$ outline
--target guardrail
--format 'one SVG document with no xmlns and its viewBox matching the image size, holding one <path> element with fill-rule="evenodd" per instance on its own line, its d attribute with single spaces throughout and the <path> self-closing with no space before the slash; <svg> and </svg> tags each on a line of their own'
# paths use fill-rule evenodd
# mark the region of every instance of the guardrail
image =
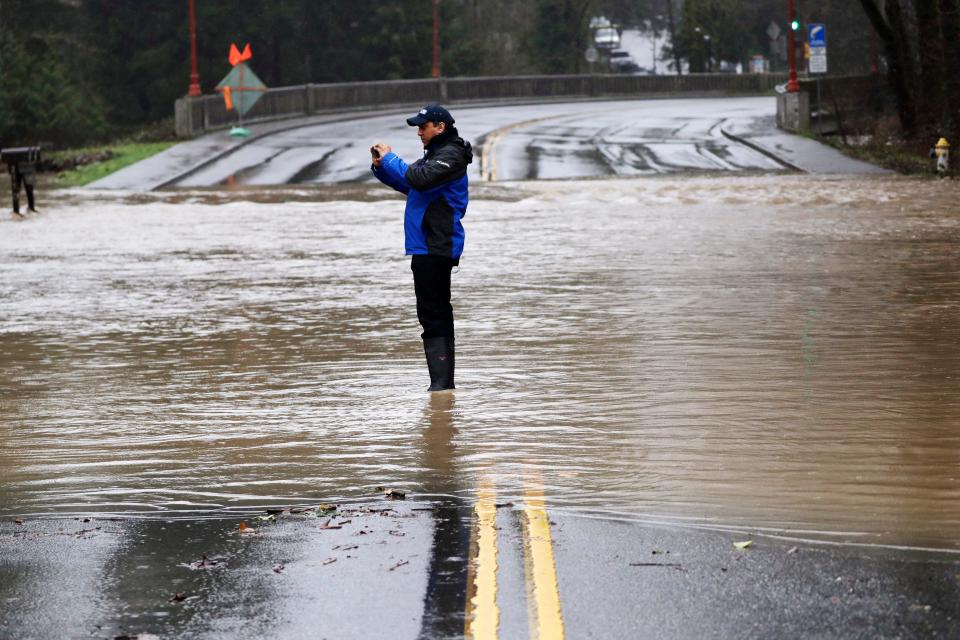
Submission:
<svg viewBox="0 0 960 640">
<path fill-rule="evenodd" d="M 269 89 L 243 120 L 248 123 L 387 106 L 417 106 L 430 102 L 457 104 L 476 102 L 515 102 L 569 98 L 637 98 L 679 95 L 732 95 L 772 93 L 776 84 L 786 81 L 785 74 L 690 74 L 681 76 L 579 75 L 525 76 L 427 79 L 304 85 Z M 227 112 L 222 97 L 217 94 L 193 98 L 187 97 L 177 100 L 175 107 L 176 131 L 179 137 L 190 137 L 235 125 L 238 121 L 235 112 Z"/>
</svg>

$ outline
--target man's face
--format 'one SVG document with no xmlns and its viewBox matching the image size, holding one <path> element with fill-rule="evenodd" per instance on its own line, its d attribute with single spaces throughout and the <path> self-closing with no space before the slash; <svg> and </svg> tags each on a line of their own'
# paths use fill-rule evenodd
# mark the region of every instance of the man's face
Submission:
<svg viewBox="0 0 960 640">
<path fill-rule="evenodd" d="M 424 147 L 425 147 L 429 144 L 431 140 L 445 131 L 445 123 L 434 123 L 429 121 L 418 126 L 418 134 Z"/>
</svg>

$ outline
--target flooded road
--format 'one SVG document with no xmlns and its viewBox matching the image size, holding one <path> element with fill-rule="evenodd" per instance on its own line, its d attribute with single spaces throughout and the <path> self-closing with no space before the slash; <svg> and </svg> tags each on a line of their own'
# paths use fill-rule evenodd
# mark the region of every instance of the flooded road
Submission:
<svg viewBox="0 0 960 640">
<path fill-rule="evenodd" d="M 960 265 L 960 185 L 895 178 L 826 179 L 807 176 L 749 176 L 732 178 L 658 178 L 488 184 L 477 189 L 465 220 L 468 247 L 453 286 L 458 335 L 458 388 L 438 429 L 419 340 L 409 262 L 402 254 L 402 202 L 375 186 L 286 188 L 264 191 L 184 191 L 143 195 L 64 192 L 50 194 L 42 216 L 0 225 L 0 515 L 134 513 L 145 516 L 205 516 L 299 502 L 368 498 L 379 485 L 470 501 L 481 486 L 496 486 L 497 501 L 521 501 L 535 482 L 553 509 L 602 513 L 637 520 L 721 527 L 748 526 L 802 538 L 960 549 Z"/>
<path fill-rule="evenodd" d="M 750 147 L 728 138 L 724 128 L 773 128 L 776 111 L 775 98 L 768 96 L 735 98 L 566 102 L 453 108 L 460 133 L 473 143 L 476 160 L 468 169 L 471 180 L 520 180 L 652 175 L 680 172 L 783 171 L 787 166 Z M 421 144 L 405 121 L 406 117 L 393 113 L 373 116 L 343 116 L 342 120 L 313 123 L 251 139 L 241 147 L 217 158 L 172 183 L 180 187 L 204 187 L 226 185 L 270 185 L 376 181 L 369 172 L 369 156 L 356 137 L 361 130 L 365 141 L 388 141 L 401 156 L 411 161 L 422 154 Z"/>
</svg>

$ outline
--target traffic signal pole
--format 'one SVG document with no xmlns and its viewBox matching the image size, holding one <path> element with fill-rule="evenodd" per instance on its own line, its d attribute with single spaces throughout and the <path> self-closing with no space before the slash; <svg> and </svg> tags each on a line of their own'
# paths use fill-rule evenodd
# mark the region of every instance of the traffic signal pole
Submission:
<svg viewBox="0 0 960 640">
<path fill-rule="evenodd" d="M 438 9 L 438 0 L 433 0 L 432 6 L 433 14 L 433 61 L 431 75 L 434 78 L 440 78 L 439 50 L 439 32 Z"/>
<path fill-rule="evenodd" d="M 789 37 L 789 51 L 788 55 L 789 63 L 789 77 L 787 87 L 787 92 L 798 92 L 800 87 L 797 78 L 796 49 L 796 30 L 794 27 L 795 16 L 794 5 L 794 0 L 788 0 L 788 11 Z"/>
<path fill-rule="evenodd" d="M 199 77 L 197 65 L 196 34 L 195 0 L 189 0 L 189 27 L 191 55 L 191 68 L 190 83 L 188 91 L 188 96 L 195 97 L 201 96 L 202 92 L 199 83 Z"/>
</svg>

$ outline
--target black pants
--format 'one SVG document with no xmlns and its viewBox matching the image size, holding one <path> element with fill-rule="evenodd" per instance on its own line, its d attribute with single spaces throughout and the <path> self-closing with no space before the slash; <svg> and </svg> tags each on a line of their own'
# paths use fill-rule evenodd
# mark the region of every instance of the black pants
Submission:
<svg viewBox="0 0 960 640">
<path fill-rule="evenodd" d="M 16 169 L 11 171 L 11 187 L 14 212 L 19 213 L 20 205 L 20 188 L 22 183 L 26 190 L 29 210 L 35 211 L 34 190 L 33 180 L 32 176 L 26 176 Z"/>
<path fill-rule="evenodd" d="M 453 310 L 450 303 L 451 295 L 451 275 L 452 267 L 458 264 L 458 260 L 442 256 L 432 255 L 413 255 L 411 260 L 417 304 L 417 317 L 423 329 L 422 338 L 454 337 L 454 325 Z"/>
</svg>

